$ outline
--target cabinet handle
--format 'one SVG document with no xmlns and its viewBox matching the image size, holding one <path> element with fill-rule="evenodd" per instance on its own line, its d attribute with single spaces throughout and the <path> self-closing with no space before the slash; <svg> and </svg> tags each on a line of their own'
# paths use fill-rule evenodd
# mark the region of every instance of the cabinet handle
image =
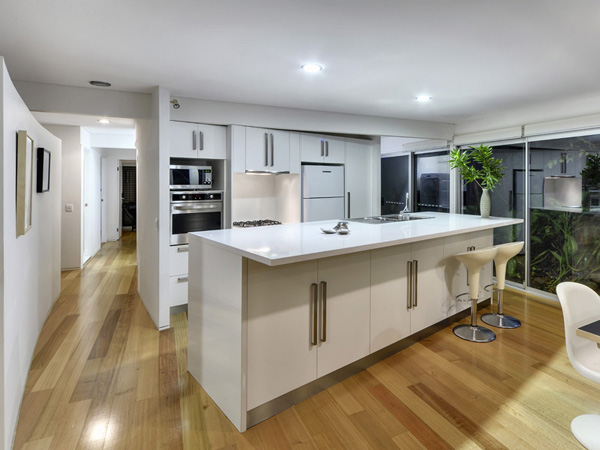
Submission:
<svg viewBox="0 0 600 450">
<path fill-rule="evenodd" d="M 324 141 L 322 140 L 320 141 L 321 149 L 321 157 L 325 156 L 324 155 Z"/>
<path fill-rule="evenodd" d="M 329 155 L 329 148 L 328 141 L 325 141 L 325 156 L 328 157 Z"/>
<path fill-rule="evenodd" d="M 274 166 L 274 138 L 272 133 L 270 134 L 271 144 L 271 166 Z"/>
<path fill-rule="evenodd" d="M 324 281 L 321 282 L 322 304 L 322 329 L 321 342 L 326 342 L 326 335 L 327 313 L 327 283 Z"/>
<path fill-rule="evenodd" d="M 265 166 L 267 166 L 269 165 L 268 154 L 268 133 L 266 133 L 264 134 L 265 138 Z"/>
<path fill-rule="evenodd" d="M 348 210 L 348 218 L 351 218 L 351 193 L 349 192 L 347 192 L 347 196 Z"/>
<path fill-rule="evenodd" d="M 187 246 L 183 247 L 178 247 L 177 250 L 178 253 L 189 252 L 189 247 Z"/>
<path fill-rule="evenodd" d="M 412 261 L 407 261 L 407 309 L 411 309 L 412 305 Z"/>
<path fill-rule="evenodd" d="M 193 150 L 196 150 L 197 148 L 197 142 L 196 131 L 193 131 Z"/>
<path fill-rule="evenodd" d="M 204 139 L 203 132 L 199 132 L 199 149 L 200 151 L 204 150 Z"/>
<path fill-rule="evenodd" d="M 311 292 L 313 307 L 313 325 L 311 345 L 316 346 L 318 343 L 317 331 L 318 329 L 318 286 L 316 283 L 312 283 L 311 288 Z"/>
<path fill-rule="evenodd" d="M 417 308 L 418 304 L 418 261 L 413 259 L 413 307 Z"/>
<path fill-rule="evenodd" d="M 188 278 L 187 276 L 185 277 L 179 277 L 177 278 L 177 282 L 180 283 L 188 282 Z"/>
</svg>

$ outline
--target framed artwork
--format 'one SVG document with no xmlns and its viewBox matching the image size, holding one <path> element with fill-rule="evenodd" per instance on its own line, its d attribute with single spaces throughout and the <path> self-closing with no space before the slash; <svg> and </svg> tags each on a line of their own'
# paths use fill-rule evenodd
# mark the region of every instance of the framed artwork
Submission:
<svg viewBox="0 0 600 450">
<path fill-rule="evenodd" d="M 50 190 L 50 171 L 51 155 L 50 151 L 44 148 L 40 147 L 37 150 L 37 192 L 39 193 L 46 192 Z"/>
<path fill-rule="evenodd" d="M 19 130 L 17 134 L 17 155 L 16 188 L 16 227 L 17 237 L 25 234 L 32 227 L 32 195 L 33 187 L 32 183 L 33 177 L 34 140 L 23 130 Z"/>
</svg>

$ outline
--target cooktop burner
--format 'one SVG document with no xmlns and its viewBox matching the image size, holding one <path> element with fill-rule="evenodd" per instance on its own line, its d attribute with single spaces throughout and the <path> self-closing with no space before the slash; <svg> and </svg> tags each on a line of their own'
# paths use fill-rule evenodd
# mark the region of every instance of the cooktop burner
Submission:
<svg viewBox="0 0 600 450">
<path fill-rule="evenodd" d="M 259 220 L 245 221 L 233 222 L 233 226 L 236 227 L 256 227 L 260 226 L 279 225 L 281 224 L 281 222 L 274 220 L 264 219 L 266 220 Z"/>
</svg>

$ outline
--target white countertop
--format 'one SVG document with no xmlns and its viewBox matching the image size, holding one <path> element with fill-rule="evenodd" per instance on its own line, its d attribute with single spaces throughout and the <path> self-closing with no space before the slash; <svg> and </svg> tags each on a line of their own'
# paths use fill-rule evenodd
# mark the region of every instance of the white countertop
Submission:
<svg viewBox="0 0 600 450">
<path fill-rule="evenodd" d="M 428 212 L 410 214 L 415 216 L 434 217 L 429 219 L 380 224 L 368 224 L 348 222 L 350 233 L 346 235 L 324 234 L 320 228 L 330 229 L 337 224 L 337 220 L 247 228 L 240 228 L 190 233 L 190 241 L 200 239 L 205 243 L 216 246 L 267 265 L 273 266 L 285 264 L 403 244 L 522 223 L 522 219 L 492 217 L 484 220 L 478 216 Z"/>
</svg>

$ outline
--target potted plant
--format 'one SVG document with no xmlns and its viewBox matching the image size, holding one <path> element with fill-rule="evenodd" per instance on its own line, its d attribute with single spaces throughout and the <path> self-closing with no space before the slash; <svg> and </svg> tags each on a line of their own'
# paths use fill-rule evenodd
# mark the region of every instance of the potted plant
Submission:
<svg viewBox="0 0 600 450">
<path fill-rule="evenodd" d="M 491 204 L 489 192 L 494 190 L 504 176 L 504 168 L 502 159 L 498 159 L 493 157 L 492 147 L 482 144 L 479 146 L 470 146 L 469 149 L 461 151 L 460 149 L 456 148 L 450 151 L 450 165 L 451 169 L 458 168 L 461 176 L 467 183 L 476 182 L 482 189 L 482 194 L 480 202 L 480 210 L 482 218 L 489 218 Z"/>
</svg>

